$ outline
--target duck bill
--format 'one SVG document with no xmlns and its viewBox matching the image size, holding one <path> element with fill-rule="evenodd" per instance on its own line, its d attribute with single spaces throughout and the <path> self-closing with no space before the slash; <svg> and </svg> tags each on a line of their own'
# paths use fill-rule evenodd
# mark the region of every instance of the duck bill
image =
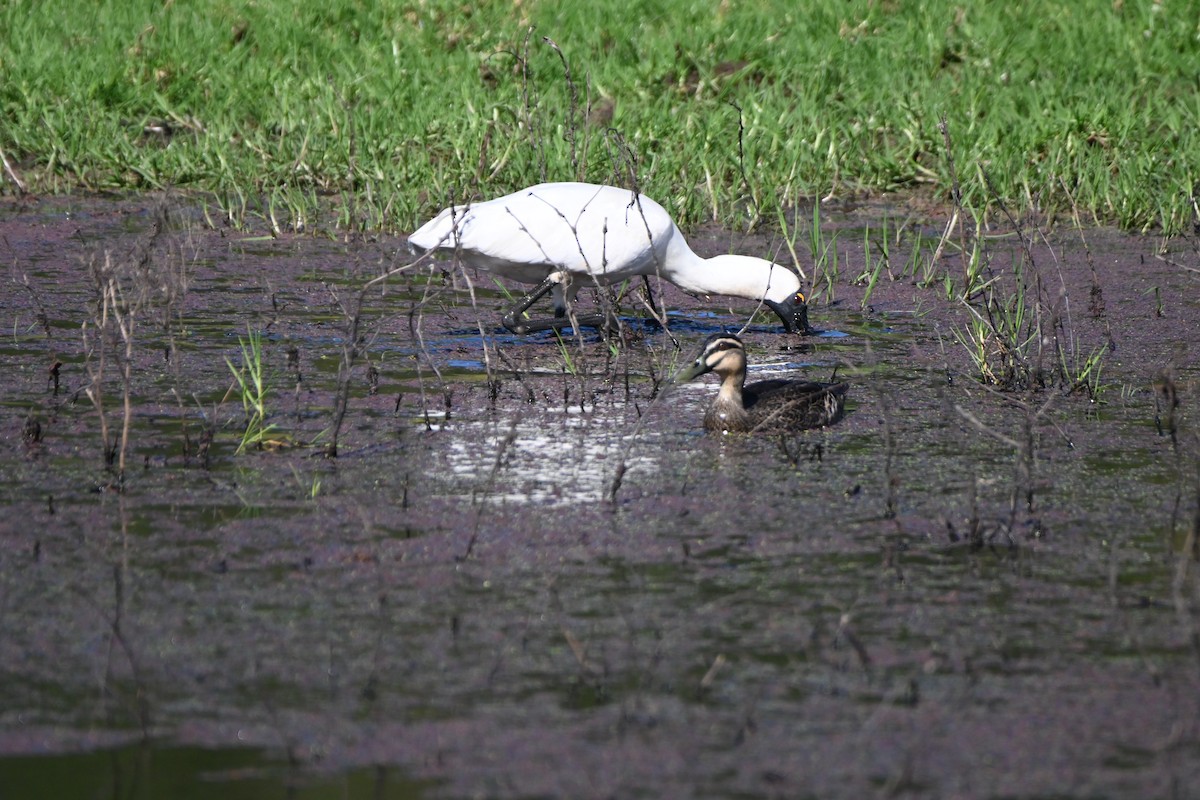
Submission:
<svg viewBox="0 0 1200 800">
<path fill-rule="evenodd" d="M 776 302 L 769 300 L 763 301 L 780 319 L 786 332 L 806 335 L 818 332 L 810 326 L 808 319 L 808 307 L 802 295 L 798 294 L 782 302 Z"/>
<path fill-rule="evenodd" d="M 708 365 L 702 360 L 696 360 L 688 366 L 675 373 L 670 379 L 670 383 L 675 384 L 685 383 L 710 371 Z"/>
</svg>

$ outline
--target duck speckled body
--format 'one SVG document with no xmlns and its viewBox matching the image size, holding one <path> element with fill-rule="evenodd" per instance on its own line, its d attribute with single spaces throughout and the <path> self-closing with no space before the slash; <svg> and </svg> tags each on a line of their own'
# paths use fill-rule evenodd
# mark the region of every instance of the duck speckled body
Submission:
<svg viewBox="0 0 1200 800">
<path fill-rule="evenodd" d="M 684 382 L 713 371 L 723 379 L 717 396 L 706 412 L 704 420 L 706 429 L 718 432 L 784 432 L 823 427 L 838 421 L 842 417 L 848 385 L 844 382 L 826 383 L 788 379 L 774 379 L 745 384 L 747 360 L 743 344 L 737 336 L 730 334 L 717 334 L 707 339 L 699 355 L 693 363 L 672 378 L 675 383 Z"/>
</svg>

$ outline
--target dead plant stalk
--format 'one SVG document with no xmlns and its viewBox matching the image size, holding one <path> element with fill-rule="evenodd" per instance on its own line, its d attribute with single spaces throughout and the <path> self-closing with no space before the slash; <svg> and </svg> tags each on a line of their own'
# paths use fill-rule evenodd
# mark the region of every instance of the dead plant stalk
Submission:
<svg viewBox="0 0 1200 800">
<path fill-rule="evenodd" d="M 85 391 L 96 409 L 100 422 L 105 464 L 110 467 L 116 465 L 118 487 L 123 486 L 132 417 L 132 369 L 135 325 L 140 303 L 127 300 L 110 253 L 105 252 L 103 266 L 92 265 L 93 276 L 99 295 L 94 322 L 97 340 L 94 346 L 89 343 L 87 323 L 83 332 L 90 384 Z M 108 338 L 118 335 L 124 351 L 116 359 L 122 386 L 122 419 L 119 437 L 114 440 L 110 436 L 108 417 L 104 402 L 104 381 L 108 363 Z M 95 367 L 91 359 L 93 351 L 96 358 Z"/>
</svg>

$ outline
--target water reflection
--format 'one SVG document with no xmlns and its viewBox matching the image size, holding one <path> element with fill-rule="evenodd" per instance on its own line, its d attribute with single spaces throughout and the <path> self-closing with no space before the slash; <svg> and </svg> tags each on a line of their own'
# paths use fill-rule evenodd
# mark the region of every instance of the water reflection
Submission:
<svg viewBox="0 0 1200 800">
<path fill-rule="evenodd" d="M 624 461 L 623 481 L 635 481 L 656 471 L 659 451 L 658 434 L 652 431 L 637 431 L 626 410 L 595 406 L 582 411 L 577 404 L 556 412 L 542 409 L 511 421 L 453 419 L 441 428 L 451 435 L 441 456 L 449 473 L 470 483 L 473 497 L 489 502 L 569 504 L 598 502 L 608 496 L 619 465 Z"/>
</svg>

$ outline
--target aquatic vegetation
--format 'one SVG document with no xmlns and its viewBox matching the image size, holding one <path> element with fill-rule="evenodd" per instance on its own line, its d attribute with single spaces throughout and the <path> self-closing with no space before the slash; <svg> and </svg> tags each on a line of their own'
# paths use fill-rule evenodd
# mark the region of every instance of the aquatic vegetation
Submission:
<svg viewBox="0 0 1200 800">
<path fill-rule="evenodd" d="M 277 424 L 266 422 L 269 412 L 267 400 L 270 390 L 264 368 L 261 332 L 248 328 L 246 337 L 237 336 L 242 358 L 239 366 L 235 366 L 231 360 L 225 359 L 234 380 L 245 415 L 245 427 L 236 451 L 240 455 L 249 448 L 261 449 L 274 449 L 286 444 L 287 438 L 279 433 Z"/>
</svg>

